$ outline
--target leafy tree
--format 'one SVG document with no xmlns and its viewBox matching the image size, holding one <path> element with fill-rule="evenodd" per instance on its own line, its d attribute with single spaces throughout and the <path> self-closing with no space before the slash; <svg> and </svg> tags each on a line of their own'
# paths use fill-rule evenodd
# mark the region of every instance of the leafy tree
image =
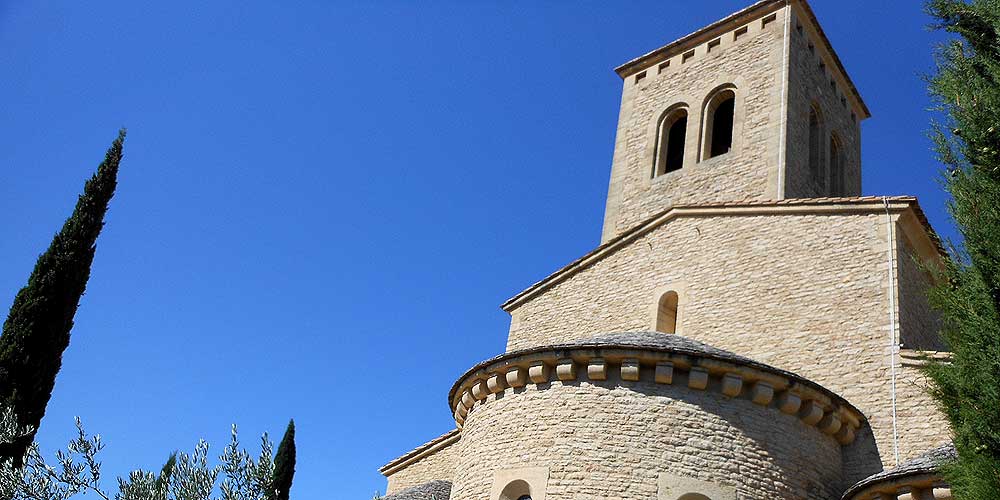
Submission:
<svg viewBox="0 0 1000 500">
<path fill-rule="evenodd" d="M 174 453 L 161 475 L 141 470 L 133 471 L 127 479 L 118 478 L 118 491 L 113 494 L 101 486 L 101 464 L 97 457 L 104 447 L 99 436 L 88 436 L 77 418 L 77 437 L 70 441 L 65 451 L 57 452 L 55 465 L 46 463 L 35 444 L 30 445 L 23 459 L 23 467 L 15 467 L 10 459 L 0 459 L 0 498 L 15 500 L 68 500 L 78 495 L 92 493 L 104 500 L 265 500 L 271 487 L 274 465 L 272 458 L 272 445 L 266 433 L 262 436 L 260 455 L 255 461 L 246 450 L 240 448 L 236 427 L 233 425 L 230 443 L 225 448 L 217 465 L 208 466 L 208 444 L 200 440 L 192 453 Z M 29 431 L 18 425 L 11 410 L 0 411 L 0 443 L 23 437 Z"/>
<path fill-rule="evenodd" d="M 951 363 L 930 365 L 928 373 L 933 382 L 932 392 L 950 421 L 958 454 L 956 460 L 942 468 L 957 498 L 963 500 L 983 500 L 1000 498 L 1000 146 L 1000 0 L 931 0 L 926 4 L 938 27 L 957 36 L 939 49 L 937 73 L 930 80 L 931 92 L 945 118 L 945 122 L 935 124 L 934 135 L 939 158 L 949 169 L 944 183 L 951 197 L 948 208 L 964 239 L 964 248 L 954 250 L 942 273 L 942 280 L 931 292 L 931 302 L 942 315 L 942 335 L 954 354 Z"/>
<path fill-rule="evenodd" d="M 294 472 L 296 458 L 295 433 L 294 420 L 290 420 L 284 435 L 279 445 L 274 462 L 274 473 L 270 493 L 272 499 L 279 500 L 288 500 Z"/>
<path fill-rule="evenodd" d="M 31 429 L 28 433 L 0 447 L 0 457 L 19 461 L 29 446 L 44 414 L 61 364 L 62 353 L 68 346 L 74 317 L 81 297 L 85 290 L 96 248 L 95 243 L 104 224 L 103 220 L 117 183 L 117 176 L 126 131 L 121 130 L 92 178 L 88 180 L 72 214 L 53 239 L 47 251 L 39 257 L 26 285 L 16 295 L 0 336 L 0 402 L 12 407 L 18 416 L 21 427 Z"/>
</svg>

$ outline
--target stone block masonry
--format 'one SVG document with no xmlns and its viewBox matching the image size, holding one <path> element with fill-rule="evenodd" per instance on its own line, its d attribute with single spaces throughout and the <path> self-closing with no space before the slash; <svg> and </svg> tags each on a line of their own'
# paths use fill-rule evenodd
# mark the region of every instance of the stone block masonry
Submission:
<svg viewBox="0 0 1000 500">
<path fill-rule="evenodd" d="M 652 229 L 637 231 L 633 238 L 554 275 L 505 304 L 512 317 L 507 351 L 584 339 L 600 332 L 654 330 L 659 296 L 673 290 L 683 298 L 677 312 L 677 333 L 806 376 L 845 397 L 867 414 L 885 464 L 894 464 L 891 380 L 891 362 L 901 374 L 901 359 L 890 356 L 888 227 L 890 223 L 880 199 L 853 202 L 811 201 L 751 205 L 739 208 L 693 208 L 685 216 L 683 206 L 676 209 L 678 215 Z M 907 417 L 896 422 L 902 460 L 949 438 L 931 399 L 921 392 L 902 388 L 906 393 Z M 911 202 L 896 201 L 892 207 L 891 222 L 898 236 L 908 238 L 925 248 L 933 245 L 924 227 L 916 223 Z M 913 296 L 927 286 L 925 275 L 908 271 L 894 276 L 892 281 Z M 913 337 L 932 338 L 936 333 L 913 331 L 934 323 L 929 321 L 904 323 Z M 895 255 L 894 261 L 912 257 Z M 909 223 L 900 226 L 901 216 Z"/>
</svg>

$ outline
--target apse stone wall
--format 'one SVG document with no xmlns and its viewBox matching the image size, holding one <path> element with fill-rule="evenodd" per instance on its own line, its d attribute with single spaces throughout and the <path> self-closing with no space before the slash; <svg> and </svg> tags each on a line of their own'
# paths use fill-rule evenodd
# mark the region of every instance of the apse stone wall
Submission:
<svg viewBox="0 0 1000 500">
<path fill-rule="evenodd" d="M 728 398 L 715 391 L 692 391 L 683 382 L 667 385 L 650 382 L 624 382 L 612 373 L 606 381 L 559 381 L 507 390 L 498 398 L 492 395 L 469 414 L 457 450 L 457 468 L 450 500 L 488 500 L 497 472 L 525 469 L 548 468 L 545 500 L 566 500 L 582 498 L 657 499 L 660 474 L 697 480 L 725 489 L 734 489 L 744 498 L 800 499 L 821 500 L 838 498 L 845 486 L 841 484 L 841 446 L 835 439 L 802 422 L 797 416 L 784 414 L 773 407 L 758 406 L 746 399 Z"/>
</svg>

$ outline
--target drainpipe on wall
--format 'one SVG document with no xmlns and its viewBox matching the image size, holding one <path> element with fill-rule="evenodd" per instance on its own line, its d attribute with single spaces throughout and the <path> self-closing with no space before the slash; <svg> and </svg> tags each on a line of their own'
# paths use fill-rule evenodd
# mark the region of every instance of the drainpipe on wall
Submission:
<svg viewBox="0 0 1000 500">
<path fill-rule="evenodd" d="M 782 71 L 781 111 L 780 118 L 783 122 L 779 124 L 779 147 L 778 172 L 777 188 L 776 199 L 785 199 L 785 166 L 787 154 L 786 147 L 786 130 L 788 126 L 787 110 L 790 48 L 790 27 L 791 15 L 790 0 L 785 0 L 784 39 Z"/>
<path fill-rule="evenodd" d="M 896 361 L 900 346 L 897 336 L 896 315 L 896 299 L 894 242 L 894 226 L 890 211 L 888 198 L 884 196 L 882 198 L 885 209 L 887 229 L 887 247 L 889 279 L 889 344 L 891 383 L 891 397 L 893 441 L 894 466 L 898 466 L 900 461 L 899 456 L 897 418 L 897 391 L 896 386 L 897 380 Z"/>
</svg>

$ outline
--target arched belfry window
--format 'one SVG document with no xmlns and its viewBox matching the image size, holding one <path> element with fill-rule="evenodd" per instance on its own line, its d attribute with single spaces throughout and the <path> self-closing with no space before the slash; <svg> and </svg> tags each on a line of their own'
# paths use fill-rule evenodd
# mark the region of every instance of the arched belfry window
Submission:
<svg viewBox="0 0 1000 500">
<path fill-rule="evenodd" d="M 832 196 L 843 196 L 846 194 L 845 167 L 845 161 L 844 154 L 841 142 L 836 134 L 831 134 L 829 150 L 830 172 L 830 191 Z"/>
<path fill-rule="evenodd" d="M 824 187 L 824 178 L 822 138 L 822 115 L 815 106 L 811 106 L 809 114 L 808 143 L 808 160 L 809 174 L 814 183 L 822 189 Z"/>
<path fill-rule="evenodd" d="M 722 89 L 711 96 L 706 102 L 704 113 L 703 147 L 702 158 L 707 159 L 722 155 L 729 152 L 733 145 L 733 130 L 735 122 L 735 114 L 736 94 L 732 87 Z"/>
<path fill-rule="evenodd" d="M 676 333 L 677 317 L 679 297 L 676 291 L 668 291 L 661 296 L 658 303 L 656 321 L 656 331 L 664 333 Z"/>
<path fill-rule="evenodd" d="M 654 177 L 660 175 L 678 170 L 683 167 L 688 117 L 688 111 L 684 108 L 678 108 L 664 113 L 659 122 L 657 127 L 656 146 L 654 158 Z"/>
</svg>

